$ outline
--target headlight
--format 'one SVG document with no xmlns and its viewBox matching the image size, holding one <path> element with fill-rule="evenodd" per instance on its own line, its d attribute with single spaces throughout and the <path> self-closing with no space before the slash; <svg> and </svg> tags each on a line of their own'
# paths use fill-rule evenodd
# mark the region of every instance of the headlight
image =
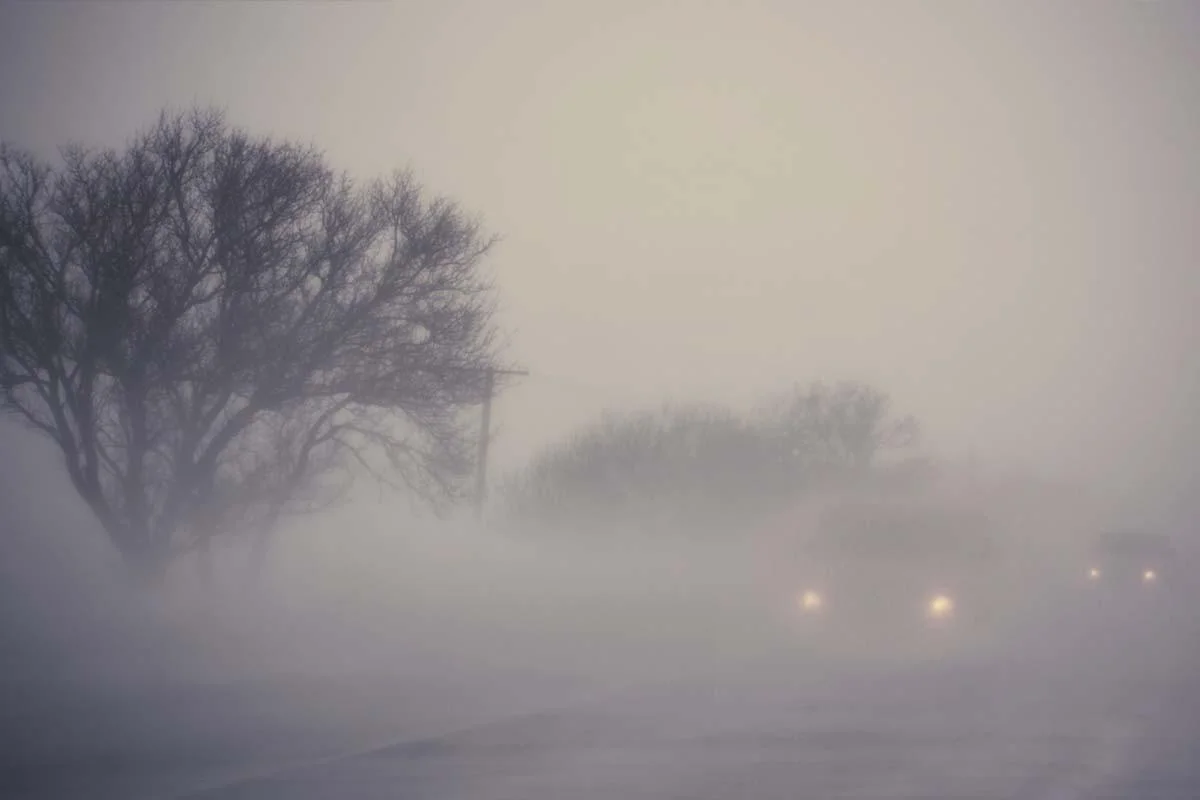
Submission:
<svg viewBox="0 0 1200 800">
<path fill-rule="evenodd" d="M 802 593 L 798 598 L 797 602 L 801 610 L 810 613 L 818 611 L 823 607 L 824 603 L 823 597 L 816 591 L 809 590 Z"/>
<path fill-rule="evenodd" d="M 1089 568 L 1088 575 L 1089 579 L 1094 580 L 1098 580 L 1102 574 L 1100 569 L 1095 567 Z"/>
<path fill-rule="evenodd" d="M 1158 576 L 1155 570 L 1151 569 L 1148 569 L 1143 572 L 1142 577 L 1143 582 L 1150 583 L 1156 581 Z"/>
<path fill-rule="evenodd" d="M 951 617 L 954 611 L 954 602 L 948 595 L 942 594 L 936 594 L 928 601 L 926 612 L 928 617 L 932 619 L 945 619 Z"/>
</svg>

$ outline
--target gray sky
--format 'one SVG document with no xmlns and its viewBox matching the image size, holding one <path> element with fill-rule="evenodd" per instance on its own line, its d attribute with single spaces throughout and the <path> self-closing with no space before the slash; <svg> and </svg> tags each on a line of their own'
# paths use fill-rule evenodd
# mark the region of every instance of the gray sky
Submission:
<svg viewBox="0 0 1200 800">
<path fill-rule="evenodd" d="M 604 407 L 693 398 L 745 403 L 797 380 L 857 376 L 876 381 L 924 421 L 933 444 L 943 451 L 987 453 L 1055 468 L 1084 468 L 1110 479 L 1127 469 L 1144 476 L 1189 464 L 1200 426 L 1185 422 L 1200 404 L 1192 313 L 1200 294 L 1195 258 L 1200 251 L 1200 6 L 1161 2 L 990 3 L 956 2 L 487 2 L 89 3 L 21 2 L 0 6 L 0 137 L 48 153 L 67 140 L 116 145 L 167 105 L 218 103 L 239 126 L 317 143 L 334 163 L 365 176 L 412 164 L 433 189 L 455 196 L 505 238 L 492 260 L 515 356 L 536 374 L 500 401 L 497 465 L 507 467 Z"/>
</svg>

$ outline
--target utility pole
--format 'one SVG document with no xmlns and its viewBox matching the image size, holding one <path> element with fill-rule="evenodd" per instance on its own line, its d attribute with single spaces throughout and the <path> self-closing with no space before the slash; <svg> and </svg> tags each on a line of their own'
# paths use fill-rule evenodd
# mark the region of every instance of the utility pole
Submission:
<svg viewBox="0 0 1200 800">
<path fill-rule="evenodd" d="M 475 510 L 477 519 L 482 521 L 487 489 L 487 462 L 490 437 L 491 409 L 495 386 L 495 378 L 496 374 L 505 375 L 526 376 L 530 373 L 525 370 L 508 370 L 489 368 L 486 371 L 480 433 L 478 441 L 475 498 Z"/>
</svg>

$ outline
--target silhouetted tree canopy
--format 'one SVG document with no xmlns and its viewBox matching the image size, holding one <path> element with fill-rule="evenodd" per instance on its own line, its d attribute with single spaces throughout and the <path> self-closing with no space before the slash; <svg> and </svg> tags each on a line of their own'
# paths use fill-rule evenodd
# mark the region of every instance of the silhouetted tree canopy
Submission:
<svg viewBox="0 0 1200 800">
<path fill-rule="evenodd" d="M 685 407 L 607 417 L 537 456 L 526 470 L 507 483 L 505 495 L 510 510 L 519 520 L 577 527 L 614 525 L 697 524 L 701 521 L 689 518 L 702 508 L 711 510 L 711 501 L 722 497 L 730 511 L 733 498 L 750 494 L 763 457 L 757 435 L 732 413 L 720 408 Z"/>
<path fill-rule="evenodd" d="M 919 439 L 920 429 L 916 419 L 910 415 L 896 416 L 892 413 L 890 396 L 882 390 L 860 381 L 843 381 L 832 385 L 817 382 L 795 388 L 763 413 L 760 423 L 764 435 L 780 453 L 780 460 L 790 465 L 792 483 L 818 474 L 834 479 L 851 477 L 870 469 L 883 454 L 913 447 Z"/>
<path fill-rule="evenodd" d="M 253 136 L 229 127 L 218 112 L 167 114 L 120 150 L 67 147 L 53 166 L 6 145 L 0 151 L 0 398 L 4 407 L 50 438 L 62 452 L 70 480 L 125 559 L 141 572 L 156 573 L 173 557 L 219 535 L 270 524 L 280 515 L 318 508 L 340 494 L 355 463 L 430 500 L 454 499 L 470 459 L 459 411 L 480 399 L 484 371 L 496 361 L 490 288 L 479 267 L 493 241 L 450 200 L 429 197 L 407 173 L 361 184 L 329 167 L 320 152 L 292 143 Z"/>
<path fill-rule="evenodd" d="M 607 417 L 537 455 L 528 467 L 509 481 L 505 493 L 512 520 L 552 528 L 617 530 L 647 527 L 688 532 L 719 532 L 769 514 L 818 484 L 862 480 L 886 451 L 906 449 L 916 443 L 919 428 L 911 417 L 892 417 L 888 395 L 863 383 L 846 382 L 831 386 L 820 383 L 799 387 L 758 413 L 744 417 L 724 408 L 695 406 Z"/>
</svg>

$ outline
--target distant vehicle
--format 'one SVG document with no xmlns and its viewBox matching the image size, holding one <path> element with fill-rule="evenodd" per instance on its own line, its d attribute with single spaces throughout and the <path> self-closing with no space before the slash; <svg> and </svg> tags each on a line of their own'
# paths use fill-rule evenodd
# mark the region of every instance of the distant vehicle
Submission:
<svg viewBox="0 0 1200 800">
<path fill-rule="evenodd" d="M 1143 591 L 1156 590 L 1163 581 L 1171 579 L 1172 568 L 1179 555 L 1170 538 L 1160 533 L 1135 530 L 1108 530 L 1098 535 L 1091 541 L 1087 550 L 1083 575 L 1089 583 L 1099 588 L 1128 591 L 1135 590 Z"/>
<path fill-rule="evenodd" d="M 971 637 L 989 630 L 1016 601 L 1018 582 L 1011 579 L 1011 565 L 990 518 L 975 510 L 941 505 L 897 502 L 852 502 L 822 509 L 810 534 L 799 538 L 792 569 L 795 581 L 794 612 L 820 632 L 841 641 L 857 642 L 871 649 L 888 648 L 927 633 L 967 630 Z"/>
</svg>

